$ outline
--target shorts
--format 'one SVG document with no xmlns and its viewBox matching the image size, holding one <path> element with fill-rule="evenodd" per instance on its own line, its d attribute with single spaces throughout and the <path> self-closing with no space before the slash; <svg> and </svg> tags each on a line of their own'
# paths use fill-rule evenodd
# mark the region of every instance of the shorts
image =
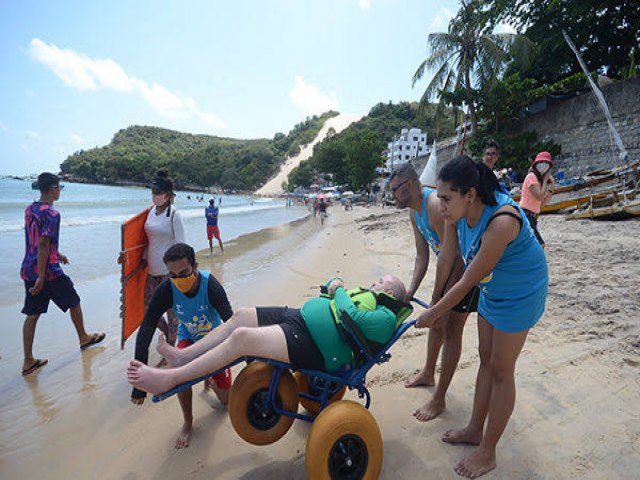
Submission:
<svg viewBox="0 0 640 480">
<path fill-rule="evenodd" d="M 479 286 L 474 286 L 467 294 L 457 305 L 452 308 L 453 311 L 460 313 L 468 313 L 477 312 L 480 293 Z"/>
<path fill-rule="evenodd" d="M 227 390 L 231 388 L 232 384 L 232 374 L 230 368 L 225 369 L 217 374 L 210 377 L 211 379 L 215 381 L 217 387 L 222 390 Z M 183 349 L 195 343 L 190 339 L 180 339 L 177 344 L 177 349 Z"/>
<path fill-rule="evenodd" d="M 539 214 L 538 214 L 524 208 L 523 210 L 527 218 L 535 236 L 538 241 L 543 246 L 545 243 L 539 232 L 537 227 Z"/>
<path fill-rule="evenodd" d="M 256 307 L 258 326 L 279 325 L 283 331 L 286 339 L 289 359 L 292 364 L 298 367 L 313 370 L 324 370 L 324 359 L 322 354 L 313 340 L 301 314 L 300 309 L 295 309 L 287 307 Z"/>
<path fill-rule="evenodd" d="M 39 294 L 34 296 L 29 293 L 29 289 L 35 285 L 35 281 L 25 280 L 25 301 L 22 313 L 28 315 L 39 315 L 47 312 L 49 303 L 51 300 L 64 312 L 79 305 L 80 299 L 70 278 L 66 274 L 53 280 L 45 280 L 43 287 Z"/>
<path fill-rule="evenodd" d="M 220 240 L 220 233 L 218 225 L 214 226 L 207 225 L 207 236 L 208 240 L 210 240 L 214 237 L 219 240 Z"/>
</svg>

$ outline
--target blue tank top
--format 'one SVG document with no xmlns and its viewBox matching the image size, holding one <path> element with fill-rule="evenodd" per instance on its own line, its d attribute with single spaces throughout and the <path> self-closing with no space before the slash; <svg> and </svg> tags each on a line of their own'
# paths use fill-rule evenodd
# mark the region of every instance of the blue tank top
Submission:
<svg viewBox="0 0 640 480">
<path fill-rule="evenodd" d="M 514 205 L 518 210 L 522 220 L 522 225 L 518 236 L 508 245 L 495 267 L 478 285 L 481 291 L 479 301 L 478 312 L 497 329 L 508 332 L 519 332 L 531 328 L 540 318 L 544 312 L 548 283 L 548 273 L 546 260 L 543 249 L 537 241 L 524 213 L 514 201 L 506 195 L 496 192 L 495 197 L 498 205 L 492 206 L 486 205 L 479 221 L 472 229 L 464 217 L 457 222 L 457 229 L 461 252 L 466 268 L 478 252 L 482 237 L 492 216 L 504 205 Z"/>
<path fill-rule="evenodd" d="M 435 230 L 431 227 L 429 222 L 427 205 L 428 203 L 428 198 L 431 193 L 435 192 L 435 189 L 425 187 L 423 190 L 423 198 L 422 211 L 419 213 L 415 211 L 414 217 L 417 227 L 429 245 L 436 256 L 440 253 L 441 247 L 439 238 Z"/>
<path fill-rule="evenodd" d="M 194 297 L 190 298 L 183 293 L 171 282 L 173 298 L 173 310 L 180 322 L 178 329 L 178 340 L 188 339 L 194 342 L 198 341 L 214 328 L 222 323 L 220 315 L 215 308 L 213 308 L 209 302 L 208 293 L 208 284 L 210 273 L 205 271 L 199 271 L 201 276 L 199 289 Z"/>
</svg>

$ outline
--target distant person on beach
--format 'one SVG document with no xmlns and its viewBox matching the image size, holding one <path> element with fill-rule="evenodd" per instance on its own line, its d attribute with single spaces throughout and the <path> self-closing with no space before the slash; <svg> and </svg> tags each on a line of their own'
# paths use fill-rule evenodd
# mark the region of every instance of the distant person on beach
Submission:
<svg viewBox="0 0 640 480">
<path fill-rule="evenodd" d="M 169 277 L 169 271 L 163 261 L 163 257 L 168 248 L 177 243 L 184 242 L 185 238 L 182 220 L 176 208 L 172 206 L 175 195 L 173 182 L 166 169 L 159 169 L 151 183 L 153 207 L 149 211 L 144 227 L 148 242 L 145 252 L 145 259 L 149 268 L 146 281 L 144 299 L 145 309 L 147 309 L 157 287 Z M 176 341 L 179 321 L 172 310 L 167 310 L 167 321 L 163 317 L 159 322 L 158 327 L 166 337 L 168 342 L 173 346 Z"/>
<path fill-rule="evenodd" d="M 538 229 L 538 219 L 541 209 L 552 197 L 555 180 L 550 170 L 553 165 L 552 155 L 548 152 L 544 151 L 537 154 L 522 185 L 522 191 L 519 205 L 523 210 L 532 228 L 536 238 L 543 248 L 545 248 L 545 243 Z"/>
<path fill-rule="evenodd" d="M 210 249 L 210 253 L 213 254 L 213 247 L 212 240 L 214 236 L 217 240 L 222 253 L 224 249 L 220 234 L 218 223 L 219 209 L 215 204 L 215 200 L 213 198 L 209 200 L 209 206 L 205 210 L 205 215 L 207 223 L 207 236 L 209 244 Z"/>
<path fill-rule="evenodd" d="M 498 178 L 498 173 L 495 168 L 500 156 L 500 147 L 498 143 L 494 140 L 490 139 L 485 146 L 482 157 L 482 163 L 492 170 Z M 501 193 L 509 194 L 505 183 L 499 181 L 499 186 Z"/>
<path fill-rule="evenodd" d="M 474 285 L 479 285 L 481 291 L 478 305 L 479 365 L 472 415 L 467 425 L 460 429 L 447 431 L 443 436 L 443 441 L 453 444 L 473 444 L 479 446 L 456 465 L 455 470 L 461 476 L 475 478 L 496 468 L 496 446 L 509 420 L 515 404 L 515 365 L 530 330 L 538 321 L 544 312 L 548 283 L 547 264 L 543 250 L 535 238 L 525 214 L 509 197 L 499 192 L 496 178 L 486 166 L 473 162 L 468 156 L 459 156 L 446 164 L 439 173 L 437 190 L 445 223 L 444 241 L 438 260 L 435 290 L 443 289 L 459 250 L 465 263 L 465 270 L 461 279 L 438 301 L 418 316 L 416 328 L 433 327 L 443 315 L 461 300 Z"/>
<path fill-rule="evenodd" d="M 26 249 L 20 273 L 25 285 L 25 302 L 22 311 L 26 316 L 23 326 L 23 337 L 24 359 L 22 369 L 22 376 L 29 375 L 48 363 L 48 359 L 35 359 L 32 350 L 36 326 L 39 316 L 47 312 L 51 300 L 64 312 L 70 310 L 70 316 L 77 333 L 81 350 L 104 341 L 105 333 L 86 333 L 80 299 L 70 278 L 64 273 L 60 264 L 69 264 L 67 257 L 58 251 L 61 217 L 59 212 L 53 208 L 53 203 L 60 198 L 62 188 L 59 177 L 47 172 L 40 174 L 32 187 L 40 191 L 40 199 L 29 205 L 25 211 L 25 227 Z"/>
<path fill-rule="evenodd" d="M 344 309 L 367 340 L 383 344 L 389 341 L 402 321 L 411 313 L 411 307 L 398 300 L 406 296 L 405 286 L 397 276 L 384 275 L 367 290 L 359 288 L 346 291 L 342 279 L 333 279 L 326 284 L 327 293 L 309 300 L 300 309 L 285 307 L 253 307 L 240 309 L 225 323 L 195 344 L 182 350 L 174 349 L 160 338 L 157 348 L 173 368 L 167 369 L 152 368 L 137 360 L 131 360 L 127 373 L 129 382 L 136 388 L 155 394 L 167 391 L 179 384 L 215 371 L 244 356 L 256 356 L 293 364 L 299 368 L 332 372 L 353 362 L 353 352 L 339 331 L 338 312 Z"/>
<path fill-rule="evenodd" d="M 463 329 L 468 315 L 477 310 L 479 291 L 477 287 L 473 287 L 465 297 L 447 313 L 442 318 L 440 322 L 429 331 L 426 360 L 420 372 L 405 381 L 405 387 L 430 386 L 436 385 L 435 378 L 436 363 L 441 347 L 443 348 L 441 373 L 434 394 L 428 402 L 412 413 L 420 421 L 428 421 L 440 415 L 446 408 L 445 396 L 454 374 L 461 354 Z M 416 255 L 412 279 L 404 301 L 408 303 L 417 291 L 427 271 L 430 260 L 429 247 L 437 257 L 441 249 L 441 240 L 444 235 L 445 222 L 440 209 L 440 202 L 434 188 L 422 187 L 418 176 L 411 164 L 407 163 L 392 173 L 390 180 L 390 189 L 395 197 L 397 208 L 410 208 L 409 216 L 415 239 Z M 455 263 L 442 291 L 433 290 L 431 302 L 435 304 L 461 277 L 465 267 L 459 254 L 455 257 Z"/>
<path fill-rule="evenodd" d="M 163 314 L 172 308 L 179 320 L 177 349 L 182 349 L 202 340 L 210 332 L 231 318 L 233 313 L 224 288 L 212 274 L 198 269 L 193 248 L 185 243 L 178 243 L 169 248 L 164 255 L 163 259 L 170 274 L 170 279 L 162 282 L 156 290 L 146 312 L 136 338 L 135 360 L 146 364 L 148 360 L 148 350 L 159 321 Z M 178 394 L 184 422 L 175 443 L 175 448 L 179 449 L 188 447 L 190 443 L 193 423 L 192 400 L 192 389 L 186 389 Z M 205 383 L 205 390 L 212 388 L 222 405 L 227 404 L 232 381 L 231 369 L 226 370 L 208 379 Z M 134 388 L 131 395 L 131 402 L 140 405 L 145 401 L 146 393 Z"/>
<path fill-rule="evenodd" d="M 327 204 L 324 199 L 321 199 L 318 204 L 318 210 L 321 222 L 321 225 L 323 225 L 325 220 L 327 216 Z"/>
</svg>

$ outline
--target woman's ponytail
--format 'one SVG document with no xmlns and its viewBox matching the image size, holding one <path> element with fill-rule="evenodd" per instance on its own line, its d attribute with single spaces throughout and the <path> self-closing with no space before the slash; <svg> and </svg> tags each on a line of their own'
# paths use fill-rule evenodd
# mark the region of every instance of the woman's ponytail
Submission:
<svg viewBox="0 0 640 480">
<path fill-rule="evenodd" d="M 479 180 L 478 185 L 476 188 L 477 192 L 483 203 L 493 206 L 497 204 L 495 197 L 495 192 L 500 190 L 499 182 L 492 170 L 482 163 L 476 163 L 479 174 Z"/>
</svg>

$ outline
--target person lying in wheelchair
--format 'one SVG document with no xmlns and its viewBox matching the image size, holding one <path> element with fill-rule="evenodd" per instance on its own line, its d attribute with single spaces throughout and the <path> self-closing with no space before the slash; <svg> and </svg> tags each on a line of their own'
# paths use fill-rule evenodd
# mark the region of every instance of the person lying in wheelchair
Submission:
<svg viewBox="0 0 640 480">
<path fill-rule="evenodd" d="M 345 290 L 342 279 L 332 279 L 323 287 L 321 295 L 305 302 L 301 309 L 285 307 L 253 307 L 239 309 L 227 322 L 220 325 L 198 342 L 186 348 L 179 350 L 168 344 L 161 334 L 156 350 L 167 360 L 171 368 L 161 369 L 150 367 L 137 360 L 131 360 L 127 372 L 128 382 L 138 389 L 155 394 L 163 393 L 180 384 L 216 371 L 244 356 L 266 358 L 288 363 L 297 368 L 333 372 L 344 366 L 354 364 L 354 351 L 350 337 L 344 333 L 343 318 L 350 318 L 359 335 L 374 349 L 379 345 L 384 345 L 392 338 L 398 327 L 412 313 L 412 307 L 399 300 L 405 298 L 406 290 L 402 281 L 394 275 L 385 274 L 368 289 L 360 288 Z"/>
</svg>

